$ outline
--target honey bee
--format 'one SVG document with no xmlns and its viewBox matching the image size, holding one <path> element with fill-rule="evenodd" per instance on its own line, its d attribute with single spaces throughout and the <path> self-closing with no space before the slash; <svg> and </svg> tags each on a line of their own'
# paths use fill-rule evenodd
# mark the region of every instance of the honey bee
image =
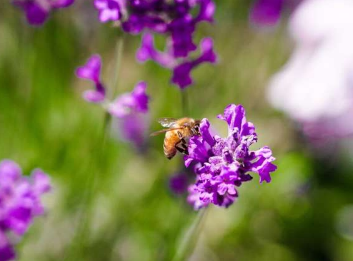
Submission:
<svg viewBox="0 0 353 261">
<path fill-rule="evenodd" d="M 200 135 L 199 126 L 200 128 L 200 120 L 196 120 L 192 118 L 183 118 L 178 119 L 170 118 L 162 118 L 157 121 L 164 127 L 168 128 L 152 133 L 151 136 L 155 136 L 162 133 L 165 133 L 165 135 L 163 147 L 165 156 L 169 159 L 172 159 L 178 151 L 181 153 L 188 155 L 188 146 L 187 142 L 189 138 L 196 135 Z"/>
</svg>

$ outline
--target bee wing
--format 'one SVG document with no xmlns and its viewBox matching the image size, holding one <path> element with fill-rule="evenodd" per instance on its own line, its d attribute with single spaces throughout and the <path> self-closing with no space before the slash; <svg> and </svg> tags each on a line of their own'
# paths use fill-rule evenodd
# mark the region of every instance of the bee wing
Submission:
<svg viewBox="0 0 353 261">
<path fill-rule="evenodd" d="M 163 127 L 168 128 L 172 127 L 176 122 L 178 120 L 174 118 L 160 118 L 158 121 Z"/>
<path fill-rule="evenodd" d="M 151 133 L 150 136 L 155 136 L 169 131 L 178 130 L 183 128 L 167 128 L 169 129 L 165 129 Z"/>
</svg>

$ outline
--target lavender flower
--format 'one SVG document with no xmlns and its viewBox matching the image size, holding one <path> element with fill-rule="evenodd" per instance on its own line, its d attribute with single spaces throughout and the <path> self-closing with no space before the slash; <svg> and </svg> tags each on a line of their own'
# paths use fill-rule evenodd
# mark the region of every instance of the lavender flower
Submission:
<svg viewBox="0 0 353 261">
<path fill-rule="evenodd" d="M 195 171 L 197 176 L 196 183 L 189 187 L 189 194 L 188 201 L 193 204 L 195 209 L 205 207 L 211 203 L 219 206 L 226 207 L 230 206 L 238 196 L 237 187 L 243 183 L 252 179 L 249 172 L 255 172 L 259 174 L 260 178 L 260 184 L 264 181 L 271 182 L 270 172 L 276 171 L 276 166 L 270 162 L 275 160 L 269 147 L 264 147 L 256 151 L 250 151 L 249 147 L 257 141 L 257 135 L 253 124 L 246 121 L 244 108 L 240 105 L 231 104 L 225 108 L 224 114 L 217 117 L 227 122 L 228 126 L 228 137 L 224 138 L 210 134 L 210 125 L 207 119 L 203 119 L 200 126 L 201 136 L 195 136 L 190 139 L 189 146 L 189 155 L 185 156 L 185 165 L 188 167 L 191 163 L 196 164 Z"/>
<path fill-rule="evenodd" d="M 145 140 L 145 134 L 147 127 L 147 117 L 149 97 L 146 93 L 147 85 L 145 82 L 139 82 L 135 87 L 133 91 L 129 93 L 124 93 L 118 96 L 114 101 L 110 101 L 106 96 L 106 90 L 101 80 L 101 74 L 102 62 L 100 56 L 96 54 L 90 57 L 85 65 L 76 69 L 76 76 L 82 79 L 88 80 L 94 83 L 95 87 L 95 90 L 84 91 L 83 98 L 89 102 L 98 103 L 117 120 L 114 121 L 117 123 L 121 138 L 133 143 L 138 147 L 142 146 Z"/>
<path fill-rule="evenodd" d="M 41 196 L 50 190 L 50 182 L 49 178 L 42 170 L 38 169 L 33 170 L 30 178 L 22 176 L 20 167 L 14 162 L 10 160 L 4 160 L 0 162 L 0 261 L 6 261 L 15 258 L 15 252 L 12 244 L 8 237 L 8 233 L 14 233 L 21 237 L 26 232 L 33 221 L 34 217 L 44 214 L 44 208 L 41 203 Z"/>
<path fill-rule="evenodd" d="M 102 64 L 100 55 L 95 54 L 90 57 L 85 65 L 76 69 L 76 76 L 82 79 L 84 79 L 92 81 L 95 85 L 95 90 L 91 90 L 85 91 L 83 95 L 84 99 L 88 101 L 88 102 L 99 103 L 105 100 L 105 88 L 100 78 Z"/>
<path fill-rule="evenodd" d="M 21 8 L 25 14 L 27 19 L 28 23 L 38 26 L 43 24 L 48 18 L 51 12 L 55 10 L 56 9 L 68 7 L 74 3 L 74 0 L 13 0 L 13 4 Z"/>
<path fill-rule="evenodd" d="M 151 1 L 145 0 L 95 0 L 95 5 L 99 12 L 99 18 L 101 22 L 112 21 L 120 21 L 124 31 L 133 34 L 145 33 L 142 39 L 142 44 L 137 54 L 137 59 L 142 62 L 149 60 L 153 60 L 165 67 L 173 70 L 179 66 L 181 67 L 174 73 L 176 75 L 172 82 L 176 84 L 181 88 L 185 88 L 191 84 L 192 80 L 188 78 L 191 70 L 201 63 L 208 62 L 214 63 L 216 59 L 196 59 L 194 62 L 191 58 L 191 53 L 197 49 L 197 45 L 194 42 L 193 36 L 197 26 L 201 22 L 212 22 L 215 9 L 215 3 L 211 0 L 155 0 Z M 154 49 L 153 42 L 153 34 L 162 34 L 166 36 L 166 52 L 161 52 Z M 204 43 L 201 43 L 202 50 Z M 183 75 L 178 77 L 179 73 Z"/>
</svg>

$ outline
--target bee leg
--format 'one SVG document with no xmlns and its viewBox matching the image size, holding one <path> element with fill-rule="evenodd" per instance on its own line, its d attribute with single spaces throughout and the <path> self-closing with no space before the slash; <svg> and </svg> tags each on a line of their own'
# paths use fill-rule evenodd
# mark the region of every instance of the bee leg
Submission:
<svg viewBox="0 0 353 261">
<path fill-rule="evenodd" d="M 183 138 L 182 133 L 179 131 L 177 131 L 177 134 L 180 139 L 180 140 L 177 144 L 181 142 L 182 142 Z"/>
<path fill-rule="evenodd" d="M 181 153 L 187 155 L 188 155 L 188 147 L 184 138 L 181 138 L 180 141 L 179 141 L 175 144 L 175 148 Z"/>
</svg>

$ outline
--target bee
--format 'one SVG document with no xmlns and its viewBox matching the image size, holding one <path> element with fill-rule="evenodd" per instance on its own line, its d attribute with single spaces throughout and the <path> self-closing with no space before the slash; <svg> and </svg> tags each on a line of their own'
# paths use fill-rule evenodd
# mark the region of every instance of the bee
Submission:
<svg viewBox="0 0 353 261">
<path fill-rule="evenodd" d="M 200 129 L 199 131 L 200 124 L 200 120 L 196 120 L 192 118 L 183 118 L 178 119 L 170 118 L 162 118 L 157 121 L 167 129 L 165 129 L 152 133 L 151 136 L 155 136 L 162 133 L 165 133 L 165 135 L 163 147 L 165 156 L 169 159 L 172 159 L 178 151 L 181 153 L 188 155 L 188 146 L 187 142 L 189 138 L 196 135 L 200 135 Z"/>
</svg>

